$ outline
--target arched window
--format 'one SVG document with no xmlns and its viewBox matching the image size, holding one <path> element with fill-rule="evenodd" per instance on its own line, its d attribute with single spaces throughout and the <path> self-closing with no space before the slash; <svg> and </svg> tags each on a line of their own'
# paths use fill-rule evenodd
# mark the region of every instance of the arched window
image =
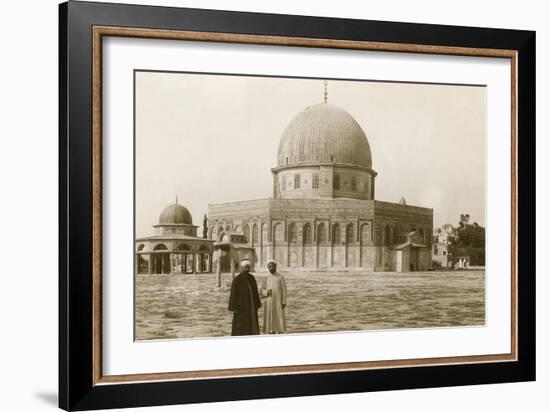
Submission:
<svg viewBox="0 0 550 412">
<path fill-rule="evenodd" d="M 252 246 L 256 246 L 258 243 L 258 225 L 256 224 L 254 224 L 252 230 Z"/>
<path fill-rule="evenodd" d="M 301 187 L 301 183 L 300 174 L 298 173 L 294 175 L 294 187 L 295 189 L 299 189 Z"/>
<path fill-rule="evenodd" d="M 385 226 L 384 235 L 384 245 L 386 246 L 390 246 L 391 241 L 390 234 L 390 226 L 388 225 Z"/>
<path fill-rule="evenodd" d="M 340 176 L 338 175 L 334 175 L 333 182 L 333 189 L 338 190 L 340 189 Z"/>
<path fill-rule="evenodd" d="M 291 243 L 297 243 L 298 232 L 297 227 L 295 223 L 291 223 L 289 226 L 288 238 L 288 242 Z"/>
<path fill-rule="evenodd" d="M 226 229 L 225 227 L 226 232 L 230 232 L 231 230 L 231 225 L 226 225 Z"/>
<path fill-rule="evenodd" d="M 323 243 L 327 242 L 328 238 L 327 228 L 325 224 L 324 223 L 320 223 L 317 228 L 317 239 L 319 243 Z"/>
<path fill-rule="evenodd" d="M 332 240 L 333 244 L 340 244 L 341 242 L 341 234 L 340 225 L 337 223 L 333 225 L 332 236 Z"/>
<path fill-rule="evenodd" d="M 167 250 L 169 249 L 165 246 L 167 245 L 161 244 L 157 244 L 154 248 L 155 251 Z"/>
<path fill-rule="evenodd" d="M 349 244 L 354 242 L 354 238 L 353 223 L 352 225 L 351 223 L 346 226 L 346 244 Z"/>
<path fill-rule="evenodd" d="M 351 189 L 352 191 L 356 191 L 357 189 L 357 181 L 355 176 L 352 176 L 351 181 Z"/>
<path fill-rule="evenodd" d="M 276 223 L 274 227 L 273 228 L 273 238 L 274 242 L 280 244 L 280 243 L 284 243 L 284 238 L 283 225 L 280 223 Z"/>
<path fill-rule="evenodd" d="M 362 225 L 361 230 L 361 240 L 363 243 L 367 243 L 370 242 L 371 238 L 371 228 L 370 223 L 366 223 Z"/>
<path fill-rule="evenodd" d="M 219 226 L 217 232 L 219 237 L 219 233 L 220 235 L 224 230 L 223 226 L 219 225 L 221 226 Z"/>
<path fill-rule="evenodd" d="M 138 252 L 143 250 L 145 248 L 145 244 L 140 244 L 137 249 Z"/>
<path fill-rule="evenodd" d="M 247 243 L 250 243 L 251 239 L 250 238 L 250 228 L 248 224 L 245 224 L 244 228 L 244 232 L 243 233 L 246 239 Z"/>
<path fill-rule="evenodd" d="M 303 232 L 304 244 L 306 244 L 308 245 L 313 243 L 313 241 L 312 226 L 308 223 L 307 222 L 304 226 Z"/>
<path fill-rule="evenodd" d="M 364 191 L 365 193 L 369 193 L 369 179 L 370 178 L 366 177 L 364 182 L 363 185 Z"/>
</svg>

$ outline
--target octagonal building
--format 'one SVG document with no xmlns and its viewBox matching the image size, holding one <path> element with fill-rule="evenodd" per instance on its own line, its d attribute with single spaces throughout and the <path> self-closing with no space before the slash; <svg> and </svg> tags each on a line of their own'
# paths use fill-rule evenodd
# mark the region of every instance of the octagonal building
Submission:
<svg viewBox="0 0 550 412">
<path fill-rule="evenodd" d="M 271 198 L 209 205 L 208 222 L 209 239 L 220 242 L 227 233 L 242 233 L 255 252 L 255 270 L 262 270 L 269 259 L 275 259 L 281 271 L 405 271 L 426 270 L 431 267 L 431 250 L 433 219 L 433 209 L 407 205 L 405 201 L 395 203 L 375 201 L 375 181 L 377 174 L 374 169 L 371 150 L 365 131 L 350 114 L 338 106 L 326 102 L 307 107 L 291 120 L 280 138 L 276 166 L 271 169 L 273 180 L 273 194 Z M 222 262 L 222 266 L 227 270 L 229 262 Z"/>
</svg>

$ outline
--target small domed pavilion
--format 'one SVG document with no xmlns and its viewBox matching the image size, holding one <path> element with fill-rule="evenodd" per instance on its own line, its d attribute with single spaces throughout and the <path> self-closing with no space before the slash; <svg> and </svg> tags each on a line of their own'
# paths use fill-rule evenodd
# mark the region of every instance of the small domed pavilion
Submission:
<svg viewBox="0 0 550 412">
<path fill-rule="evenodd" d="M 212 271 L 213 240 L 197 237 L 197 226 L 193 225 L 191 214 L 188 209 L 179 203 L 176 197 L 176 203 L 166 207 L 161 213 L 157 224 L 153 226 L 156 233 L 151 236 L 136 239 L 137 274 L 171 274 L 194 273 L 208 273 Z"/>
</svg>

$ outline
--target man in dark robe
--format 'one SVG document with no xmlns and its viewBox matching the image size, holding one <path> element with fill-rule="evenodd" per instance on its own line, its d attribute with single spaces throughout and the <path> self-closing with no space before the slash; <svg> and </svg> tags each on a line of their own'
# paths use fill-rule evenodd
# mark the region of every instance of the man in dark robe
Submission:
<svg viewBox="0 0 550 412">
<path fill-rule="evenodd" d="M 261 304 L 258 292 L 257 283 L 253 275 L 249 273 L 250 269 L 250 261 L 244 259 L 241 263 L 241 272 L 233 279 L 229 301 L 229 310 L 233 312 L 232 331 L 231 336 L 250 335 L 259 335 L 258 310 L 261 306 Z"/>
</svg>

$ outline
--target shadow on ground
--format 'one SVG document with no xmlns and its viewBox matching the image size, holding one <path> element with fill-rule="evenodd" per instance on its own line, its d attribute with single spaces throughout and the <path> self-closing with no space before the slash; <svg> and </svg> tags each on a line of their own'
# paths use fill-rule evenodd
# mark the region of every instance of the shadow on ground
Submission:
<svg viewBox="0 0 550 412">
<path fill-rule="evenodd" d="M 38 399 L 39 399 L 44 402 L 44 403 L 57 408 L 58 406 L 58 394 L 54 392 L 38 392 L 33 395 Z"/>
</svg>

